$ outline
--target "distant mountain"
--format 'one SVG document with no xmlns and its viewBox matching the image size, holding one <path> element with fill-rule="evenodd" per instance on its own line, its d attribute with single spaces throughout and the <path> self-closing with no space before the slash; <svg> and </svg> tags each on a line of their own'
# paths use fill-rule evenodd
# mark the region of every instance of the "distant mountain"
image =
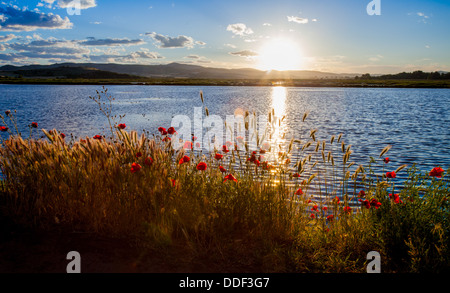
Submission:
<svg viewBox="0 0 450 293">
<path fill-rule="evenodd" d="M 137 76 L 133 76 L 128 74 L 117 73 L 108 71 L 105 71 L 94 68 L 77 66 L 78 67 L 64 66 L 30 66 L 22 67 L 8 66 L 4 66 L 0 68 L 0 75 L 18 76 L 21 76 L 25 78 L 50 78 L 73 79 L 81 78 L 86 79 L 128 79 L 137 78 Z"/>
<path fill-rule="evenodd" d="M 255 69 L 248 68 L 232 69 L 206 67 L 188 64 L 174 63 L 159 65 L 137 65 L 115 64 L 75 63 L 61 63 L 63 64 L 17 66 L 7 65 L 0 67 L 0 74 L 14 73 L 29 77 L 34 76 L 65 76 L 68 78 L 74 78 L 74 76 L 84 76 L 88 75 L 97 76 L 103 76 L 101 78 L 114 78 L 113 76 L 108 77 L 106 72 L 120 74 L 115 78 L 123 78 L 135 76 L 139 77 L 156 78 L 175 78 L 198 79 L 301 79 L 341 78 L 353 78 L 358 74 L 340 74 L 315 71 L 307 71 L 303 70 L 295 71 L 271 71 L 267 72 Z"/>
</svg>

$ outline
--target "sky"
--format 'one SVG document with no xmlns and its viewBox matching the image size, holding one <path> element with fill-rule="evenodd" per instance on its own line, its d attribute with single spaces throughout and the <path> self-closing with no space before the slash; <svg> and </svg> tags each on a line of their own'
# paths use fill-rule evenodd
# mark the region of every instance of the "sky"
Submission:
<svg viewBox="0 0 450 293">
<path fill-rule="evenodd" d="M 339 73 L 361 73 L 380 74 L 417 71 L 450 71 L 450 0 L 441 1 L 411 0 L 406 1 L 394 0 L 265 0 L 127 0 L 17 0 L 13 1 L 2 1 L 0 5 L 0 65 L 54 64 L 67 62 L 139 64 L 164 64 L 175 62 L 221 68 L 254 68 L 264 70 L 315 70 Z"/>
</svg>

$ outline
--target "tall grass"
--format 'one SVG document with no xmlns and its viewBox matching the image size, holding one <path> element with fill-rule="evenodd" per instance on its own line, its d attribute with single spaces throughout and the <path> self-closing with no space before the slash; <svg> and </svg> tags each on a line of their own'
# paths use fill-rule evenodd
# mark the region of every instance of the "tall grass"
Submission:
<svg viewBox="0 0 450 293">
<path fill-rule="evenodd" d="M 164 133 L 148 135 L 126 130 L 126 125 L 115 122 L 109 103 L 103 104 L 98 105 L 110 122 L 112 138 L 99 137 L 76 140 L 67 138 L 56 130 L 42 130 L 46 139 L 35 139 L 31 136 L 25 140 L 20 133 L 13 133 L 7 122 L 15 123 L 14 115 L 10 112 L 0 118 L 10 132 L 8 137 L 2 136 L 0 151 L 2 213 L 22 226 L 36 229 L 86 232 L 127 239 L 136 245 L 153 249 L 175 249 L 180 242 L 191 251 L 193 256 L 208 256 L 215 261 L 248 263 L 265 272 L 365 272 L 366 256 L 369 251 L 379 251 L 382 255 L 384 271 L 440 271 L 449 269 L 449 185 L 446 177 L 449 171 L 443 173 L 441 178 L 429 177 L 413 167 L 402 171 L 403 166 L 395 171 L 409 174 L 401 191 L 395 191 L 394 182 L 373 165 L 380 165 L 383 171 L 386 164 L 381 160 L 389 150 L 389 146 L 382 150 L 378 160 L 374 160 L 366 167 L 351 162 L 351 146 L 345 144 L 341 134 L 326 141 L 316 141 L 315 130 L 308 131 L 307 138 L 287 140 L 283 153 L 273 146 L 265 152 L 261 150 L 262 139 L 258 140 L 255 150 L 248 145 L 242 150 L 203 152 L 190 149 L 173 149 L 172 142 L 177 136 Z M 199 163 L 206 163 L 206 169 L 198 168 Z M 220 160 L 215 157 L 215 152 L 224 155 Z M 274 160 L 266 162 L 269 152 Z"/>
</svg>

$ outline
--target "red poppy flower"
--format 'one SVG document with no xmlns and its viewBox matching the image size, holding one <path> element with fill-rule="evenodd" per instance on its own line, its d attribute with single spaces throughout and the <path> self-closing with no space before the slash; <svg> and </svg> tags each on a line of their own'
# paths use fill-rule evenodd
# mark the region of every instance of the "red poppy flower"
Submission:
<svg viewBox="0 0 450 293">
<path fill-rule="evenodd" d="M 188 141 L 187 140 L 184 144 L 183 148 L 186 149 L 192 149 L 193 147 L 193 146 L 192 142 Z"/>
<path fill-rule="evenodd" d="M 235 182 L 238 182 L 236 178 L 231 174 L 230 174 L 226 176 L 225 175 L 224 182 L 228 180 L 231 180 Z"/>
<path fill-rule="evenodd" d="M 182 156 L 184 157 L 180 159 L 179 164 L 182 164 L 190 161 L 190 157 L 188 156 Z"/>
<path fill-rule="evenodd" d="M 260 166 L 260 161 L 259 160 L 255 160 L 254 163 L 255 164 L 258 166 Z"/>
<path fill-rule="evenodd" d="M 215 154 L 215 159 L 218 160 L 222 159 L 223 157 L 223 155 L 218 153 Z"/>
<path fill-rule="evenodd" d="M 136 158 L 138 158 L 142 157 L 142 153 L 141 152 L 137 152 L 136 154 Z"/>
<path fill-rule="evenodd" d="M 396 174 L 395 171 L 391 171 L 393 172 L 387 172 L 386 175 L 387 178 L 396 178 Z"/>
<path fill-rule="evenodd" d="M 362 190 L 358 193 L 358 197 L 362 198 L 365 197 L 365 192 L 366 191 Z"/>
<path fill-rule="evenodd" d="M 365 199 L 367 200 L 362 201 L 362 205 L 366 207 L 368 209 L 370 209 L 371 205 L 369 201 L 370 200 Z"/>
<path fill-rule="evenodd" d="M 429 176 L 440 178 L 441 178 L 444 172 L 444 170 L 440 167 L 436 167 L 434 168 L 430 171 Z"/>
<path fill-rule="evenodd" d="M 172 135 L 177 132 L 175 131 L 174 127 L 171 127 L 167 129 L 167 132 L 171 135 Z"/>
<path fill-rule="evenodd" d="M 372 206 L 376 208 L 377 210 L 381 205 L 382 204 L 375 199 L 372 199 L 370 203 L 370 206 Z"/>
<path fill-rule="evenodd" d="M 38 128 L 38 123 L 34 122 L 32 122 L 31 125 L 31 127 L 36 128 Z"/>
<path fill-rule="evenodd" d="M 166 138 L 162 139 L 164 142 L 171 141 L 171 138 L 169 137 L 164 137 Z"/>
<path fill-rule="evenodd" d="M 390 199 L 393 199 L 394 203 L 402 203 L 404 202 L 400 199 L 399 194 L 393 194 L 395 195 L 389 194 Z"/>
<path fill-rule="evenodd" d="M 197 139 L 197 137 L 196 136 L 192 136 L 192 141 L 196 141 Z"/>
<path fill-rule="evenodd" d="M 349 206 L 345 206 L 347 207 L 343 207 L 345 208 L 343 209 L 346 214 L 350 214 L 351 212 L 351 208 Z"/>
<path fill-rule="evenodd" d="M 120 129 L 125 129 L 126 128 L 126 124 L 119 124 L 118 127 Z"/>
<path fill-rule="evenodd" d="M 310 218 L 314 219 L 315 218 L 315 214 L 311 213 L 313 214 L 310 214 Z"/>
<path fill-rule="evenodd" d="M 223 145 L 222 150 L 224 153 L 228 153 L 229 151 L 226 145 Z"/>
<path fill-rule="evenodd" d="M 219 166 L 220 171 L 223 173 L 227 172 L 226 171 L 226 170 L 223 166 Z"/>
<path fill-rule="evenodd" d="M 65 139 L 66 135 L 63 133 L 60 134 L 60 135 L 62 139 Z"/>
<path fill-rule="evenodd" d="M 0 126 L 0 131 L 5 132 L 9 129 L 8 128 L 4 126 Z"/>
<path fill-rule="evenodd" d="M 151 157 L 147 157 L 144 162 L 145 165 L 150 166 L 153 164 L 153 159 Z"/>
<path fill-rule="evenodd" d="M 390 161 L 391 160 L 387 157 L 383 159 L 384 163 L 389 163 Z"/>
<path fill-rule="evenodd" d="M 96 135 L 92 138 L 99 140 L 101 140 L 103 137 L 99 135 Z"/>
<path fill-rule="evenodd" d="M 166 131 L 166 129 L 162 127 L 159 127 L 158 130 L 161 134 L 162 133 Z"/>
<path fill-rule="evenodd" d="M 295 179 L 296 178 L 300 177 L 300 174 L 296 173 L 292 175 Z"/>
<path fill-rule="evenodd" d="M 173 187 L 177 186 L 176 185 L 176 179 L 170 179 Z"/>
<path fill-rule="evenodd" d="M 311 211 L 318 211 L 318 207 L 319 206 L 315 205 L 311 208 Z"/>
<path fill-rule="evenodd" d="M 338 196 L 336 196 L 334 200 L 335 203 L 338 204 L 340 203 L 340 200 Z"/>
<path fill-rule="evenodd" d="M 299 188 L 295 193 L 295 195 L 302 195 L 303 193 L 303 192 L 301 188 Z"/>
<path fill-rule="evenodd" d="M 325 218 L 329 221 L 333 221 L 334 219 L 334 215 L 330 214 L 332 215 L 329 215 Z"/>
<path fill-rule="evenodd" d="M 166 135 L 169 133 L 165 130 L 163 130 L 162 132 L 161 130 L 161 135 Z"/>
<path fill-rule="evenodd" d="M 325 205 L 323 208 L 322 206 L 322 210 L 326 211 L 328 209 Z"/>
<path fill-rule="evenodd" d="M 131 173 L 135 173 L 139 171 L 140 171 L 141 167 L 139 164 L 135 163 L 133 163 L 131 167 Z"/>
<path fill-rule="evenodd" d="M 201 162 L 197 165 L 196 169 L 197 167 L 197 170 L 203 171 L 207 169 L 207 164 L 205 162 Z"/>
</svg>

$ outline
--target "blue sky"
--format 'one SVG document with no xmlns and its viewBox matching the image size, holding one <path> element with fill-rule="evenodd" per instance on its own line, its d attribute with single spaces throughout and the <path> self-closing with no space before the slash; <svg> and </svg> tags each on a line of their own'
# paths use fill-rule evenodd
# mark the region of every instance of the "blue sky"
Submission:
<svg viewBox="0 0 450 293">
<path fill-rule="evenodd" d="M 379 0 L 382 15 L 368 15 L 366 7 L 371 0 L 271 0 L 182 1 L 178 0 L 34 0 L 20 1 L 1 1 L 0 12 L 0 65 L 11 64 L 18 65 L 81 62 L 140 64 L 159 64 L 178 62 L 214 67 L 239 68 L 318 70 L 345 73 L 393 73 L 417 70 L 432 71 L 439 70 L 450 71 L 450 1 L 400 0 Z"/>
</svg>

